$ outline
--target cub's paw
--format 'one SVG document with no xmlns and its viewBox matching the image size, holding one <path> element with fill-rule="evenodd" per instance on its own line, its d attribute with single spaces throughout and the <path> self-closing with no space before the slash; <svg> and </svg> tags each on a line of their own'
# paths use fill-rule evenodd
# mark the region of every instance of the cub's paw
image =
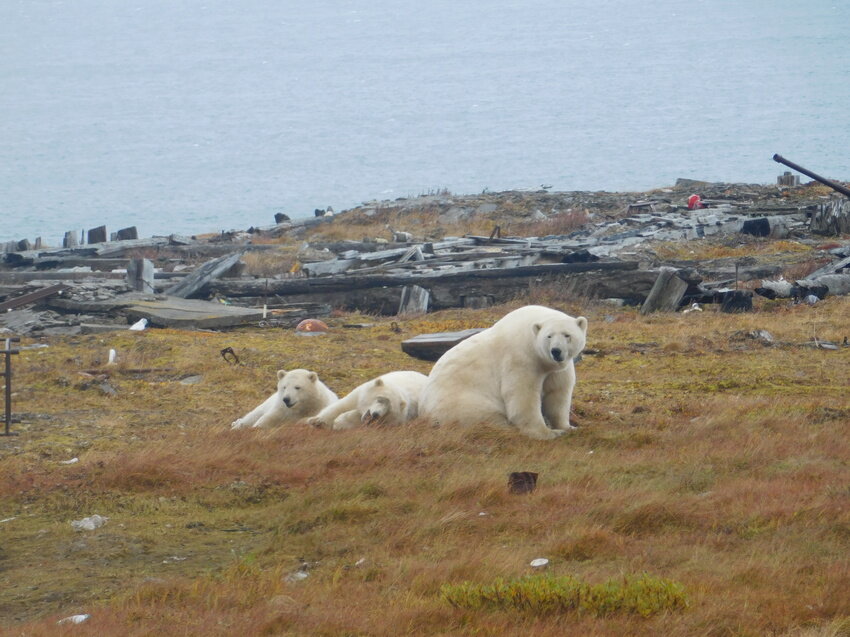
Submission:
<svg viewBox="0 0 850 637">
<path fill-rule="evenodd" d="M 316 416 L 312 416 L 314 417 L 307 418 L 305 422 L 309 425 L 316 428 L 326 428 L 327 424 L 320 418 Z"/>
</svg>

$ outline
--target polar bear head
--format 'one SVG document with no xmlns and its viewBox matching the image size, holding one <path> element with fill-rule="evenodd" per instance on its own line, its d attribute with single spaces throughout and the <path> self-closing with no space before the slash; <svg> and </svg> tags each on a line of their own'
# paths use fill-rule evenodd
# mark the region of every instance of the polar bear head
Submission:
<svg viewBox="0 0 850 637">
<path fill-rule="evenodd" d="M 583 317 L 574 318 L 564 314 L 563 318 L 559 317 L 550 318 L 536 322 L 532 326 L 535 348 L 539 357 L 547 366 L 564 367 L 582 352 L 586 344 L 587 319 Z"/>
<path fill-rule="evenodd" d="M 393 423 L 401 422 L 410 417 L 415 417 L 415 414 L 407 414 L 408 404 L 406 397 L 394 386 L 385 383 L 381 377 L 369 383 L 359 401 L 361 407 L 361 423 L 365 425 L 384 422 Z"/>
<path fill-rule="evenodd" d="M 278 370 L 277 375 L 278 379 L 277 394 L 280 401 L 289 409 L 293 409 L 301 402 L 305 402 L 313 399 L 316 395 L 318 391 L 318 378 L 316 373 L 301 369 L 297 369 L 289 371 L 283 370 Z"/>
</svg>

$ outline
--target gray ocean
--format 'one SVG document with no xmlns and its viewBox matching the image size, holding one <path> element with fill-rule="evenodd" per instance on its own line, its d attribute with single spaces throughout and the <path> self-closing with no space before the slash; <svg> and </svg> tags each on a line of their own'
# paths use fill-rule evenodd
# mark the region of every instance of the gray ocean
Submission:
<svg viewBox="0 0 850 637">
<path fill-rule="evenodd" d="M 412 196 L 444 189 L 461 194 L 551 185 L 554 190 L 643 190 L 672 184 L 680 178 L 772 184 L 784 168 L 770 159 L 776 152 L 827 177 L 850 180 L 850 2 L 833 0 L 728 0 L 631 2 L 624 0 L 317 0 L 299 3 L 279 0 L 2 0 L 0 16 L 0 240 L 42 237 L 49 246 L 59 244 L 64 231 L 106 225 L 109 232 L 135 224 L 141 235 L 212 232 L 272 223 L 275 211 L 299 218 L 329 205 L 338 211 L 368 200 Z"/>
</svg>

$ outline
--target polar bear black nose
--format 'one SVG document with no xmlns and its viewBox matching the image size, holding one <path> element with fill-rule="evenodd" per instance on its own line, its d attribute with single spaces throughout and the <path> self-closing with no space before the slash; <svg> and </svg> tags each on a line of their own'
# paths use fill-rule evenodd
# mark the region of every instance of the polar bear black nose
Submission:
<svg viewBox="0 0 850 637">
<path fill-rule="evenodd" d="M 554 360 L 558 362 L 562 362 L 563 360 L 562 350 L 559 348 L 552 348 L 551 351 Z"/>
<path fill-rule="evenodd" d="M 293 401 L 288 397 L 284 397 L 283 401 L 284 403 L 287 407 L 291 407 L 293 403 Z"/>
</svg>

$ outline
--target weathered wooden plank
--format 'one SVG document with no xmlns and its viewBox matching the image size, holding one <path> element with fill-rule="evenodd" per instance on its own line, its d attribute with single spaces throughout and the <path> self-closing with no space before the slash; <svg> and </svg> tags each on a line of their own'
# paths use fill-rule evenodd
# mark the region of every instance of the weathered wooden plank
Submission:
<svg viewBox="0 0 850 637">
<path fill-rule="evenodd" d="M 154 293 L 154 268 L 153 264 L 150 260 L 142 258 L 130 260 L 127 266 L 127 281 L 131 288 L 136 291 L 150 293 Z"/>
<path fill-rule="evenodd" d="M 0 312 L 3 312 L 35 302 L 53 295 L 58 294 L 70 287 L 65 284 L 56 284 L 45 288 L 10 299 L 0 304 Z"/>
<path fill-rule="evenodd" d="M 544 264 L 503 269 L 499 268 L 456 272 L 440 272 L 364 275 L 353 275 L 330 277 L 212 281 L 208 286 L 210 291 L 226 296 L 261 296 L 265 294 L 287 295 L 337 292 L 383 287 L 401 287 L 412 284 L 429 287 L 437 283 L 451 282 L 455 284 L 464 285 L 474 281 L 487 280 L 523 279 L 552 274 L 570 274 L 599 271 L 613 272 L 618 271 L 637 270 L 637 261 L 603 261 L 590 263 Z"/>
<path fill-rule="evenodd" d="M 166 294 L 181 298 L 188 298 L 198 293 L 201 289 L 226 272 L 236 264 L 245 252 L 240 251 L 206 262 L 177 284 L 167 289 Z"/>
<path fill-rule="evenodd" d="M 678 277 L 676 268 L 668 267 L 662 267 L 654 284 L 641 308 L 640 313 L 644 315 L 657 311 L 676 311 L 688 287 L 688 283 Z"/>
<path fill-rule="evenodd" d="M 453 346 L 466 339 L 484 330 L 486 328 L 474 328 L 461 331 L 426 334 L 419 335 L 401 342 L 402 351 L 411 356 L 422 360 L 435 361 Z"/>
<path fill-rule="evenodd" d="M 211 329 L 236 326 L 259 321 L 263 319 L 262 309 L 245 308 L 213 302 L 170 297 L 166 299 L 141 300 L 123 310 L 131 321 L 146 317 L 152 326 L 186 329 L 206 328 Z"/>
<path fill-rule="evenodd" d="M 416 285 L 402 287 L 401 298 L 397 314 L 401 316 L 426 313 L 428 310 L 430 295 L 428 290 Z"/>
</svg>

